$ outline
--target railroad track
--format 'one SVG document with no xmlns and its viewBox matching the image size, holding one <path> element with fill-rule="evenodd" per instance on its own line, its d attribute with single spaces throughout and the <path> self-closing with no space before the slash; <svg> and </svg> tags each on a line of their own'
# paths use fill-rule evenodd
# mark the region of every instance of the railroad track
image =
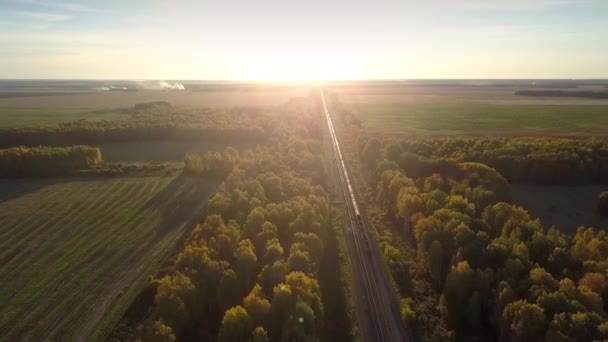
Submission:
<svg viewBox="0 0 608 342">
<path fill-rule="evenodd" d="M 331 140 L 333 153 L 339 176 L 339 183 L 344 199 L 347 223 L 345 230 L 345 235 L 353 271 L 353 276 L 359 292 L 355 301 L 362 332 L 362 340 L 367 341 L 412 341 L 404 332 L 401 320 L 389 283 L 378 255 L 378 249 L 373 245 L 358 205 L 352 183 L 348 175 L 346 165 L 322 89 L 319 90 Z"/>
</svg>

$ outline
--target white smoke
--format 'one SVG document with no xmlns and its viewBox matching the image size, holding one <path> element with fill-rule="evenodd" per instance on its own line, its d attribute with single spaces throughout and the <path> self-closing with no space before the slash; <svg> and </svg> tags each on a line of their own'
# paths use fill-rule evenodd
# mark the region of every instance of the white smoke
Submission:
<svg viewBox="0 0 608 342">
<path fill-rule="evenodd" d="M 137 81 L 137 85 L 139 89 L 150 90 L 185 90 L 184 84 L 179 83 L 175 83 L 164 81 Z"/>
<path fill-rule="evenodd" d="M 124 86 L 120 86 L 108 85 L 110 86 L 105 86 L 97 87 L 96 90 L 101 91 L 119 90 L 123 90 L 124 91 L 129 90 L 129 88 Z"/>
<path fill-rule="evenodd" d="M 107 84 L 94 88 L 99 91 L 118 91 L 151 90 L 170 90 L 181 91 L 185 90 L 185 86 L 181 83 L 164 81 L 136 80 L 138 81 L 130 81 L 127 83 L 118 83 L 118 85 Z"/>
<path fill-rule="evenodd" d="M 185 88 L 183 84 L 177 83 L 172 83 L 164 81 L 161 81 L 159 82 L 161 89 L 174 90 L 185 90 Z"/>
</svg>

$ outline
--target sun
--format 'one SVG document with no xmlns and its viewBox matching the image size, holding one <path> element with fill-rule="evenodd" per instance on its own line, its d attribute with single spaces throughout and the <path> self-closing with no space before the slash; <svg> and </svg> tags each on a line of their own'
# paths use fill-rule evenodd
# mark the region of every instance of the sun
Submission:
<svg viewBox="0 0 608 342">
<path fill-rule="evenodd" d="M 283 58 L 278 58 L 270 56 L 266 56 L 250 59 L 241 66 L 238 77 L 242 79 L 266 81 L 310 82 L 319 82 L 331 80 L 341 80 L 356 79 L 362 73 L 357 68 L 346 61 L 330 56 L 325 56 L 314 54 L 307 55 L 302 54 L 295 56 L 286 56 Z"/>
</svg>

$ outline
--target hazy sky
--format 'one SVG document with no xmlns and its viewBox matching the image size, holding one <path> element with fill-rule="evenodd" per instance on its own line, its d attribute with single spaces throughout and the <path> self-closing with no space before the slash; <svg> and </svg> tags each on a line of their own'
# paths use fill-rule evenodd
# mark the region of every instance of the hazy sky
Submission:
<svg viewBox="0 0 608 342">
<path fill-rule="evenodd" d="M 374 0 L 364 1 L 324 0 L 200 0 L 196 1 L 124 0 L 87 1 L 21 0 L 0 0 L 0 78 L 109 78 L 132 79 L 331 79 L 367 78 L 608 78 L 608 0 Z"/>
</svg>

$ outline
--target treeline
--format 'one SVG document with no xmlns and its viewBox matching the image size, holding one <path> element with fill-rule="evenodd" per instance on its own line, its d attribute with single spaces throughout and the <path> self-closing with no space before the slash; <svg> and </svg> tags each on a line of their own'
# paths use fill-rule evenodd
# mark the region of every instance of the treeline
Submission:
<svg viewBox="0 0 608 342">
<path fill-rule="evenodd" d="M 385 159 L 400 166 L 409 177 L 418 178 L 431 172 L 450 173 L 457 163 L 466 162 L 475 162 L 484 164 L 494 168 L 511 182 L 561 185 L 597 183 L 608 183 L 608 144 L 606 140 L 590 138 L 586 139 L 536 138 L 519 137 L 505 138 L 428 138 L 397 139 L 382 141 L 378 139 L 362 137 L 357 144 L 364 164 L 369 168 L 375 168 L 381 160 Z"/>
<path fill-rule="evenodd" d="M 319 115 L 293 110 L 277 118 L 277 133 L 267 147 L 238 152 L 229 149 L 222 153 L 212 153 L 201 156 L 189 156 L 186 160 L 185 172 L 192 174 L 217 175 L 225 171 L 227 175 L 215 196 L 210 199 L 204 221 L 197 225 L 176 257 L 174 266 L 165 275 L 154 280 L 146 294 L 154 303 L 133 335 L 122 339 L 139 339 L 144 341 L 173 340 L 183 341 L 202 340 L 235 341 L 318 340 L 324 325 L 324 303 L 333 299 L 323 298 L 319 278 L 320 265 L 326 249 L 325 241 L 331 225 L 330 208 L 324 182 L 320 142 L 315 137 L 321 130 Z"/>
<path fill-rule="evenodd" d="M 508 183 L 497 171 L 483 164 L 440 160 L 439 156 L 464 151 L 469 140 L 447 143 L 441 140 L 407 142 L 418 154 L 438 158 L 432 166 L 403 164 L 403 168 L 393 160 L 378 160 L 369 177 L 378 183 L 378 199 L 397 228 L 395 234 L 411 241 L 416 249 L 415 272 L 404 263 L 396 252 L 400 248 L 388 237 L 381 246 L 389 266 L 403 296 L 402 314 L 414 327 L 419 323 L 414 303 L 416 282 L 411 280 L 413 273 L 423 274 L 440 295 L 439 313 L 447 321 L 453 340 L 550 341 L 588 341 L 608 339 L 608 237 L 604 231 L 581 227 L 574 236 L 565 235 L 554 228 L 547 229 L 522 208 L 503 202 L 508 195 Z M 403 156 L 401 150 L 389 143 L 380 156 Z M 490 143 L 497 143 L 502 140 L 480 139 L 477 153 L 493 154 L 491 150 L 480 151 Z M 362 161 L 371 162 L 371 147 L 366 143 L 361 152 Z M 529 140 L 534 147 L 541 140 Z"/>
<path fill-rule="evenodd" d="M 224 176 L 231 171 L 239 160 L 239 154 L 237 150 L 229 146 L 224 152 L 208 152 L 202 155 L 198 154 L 187 154 L 184 161 L 184 173 L 192 175 L 213 177 Z"/>
<path fill-rule="evenodd" d="M 529 96 L 557 97 L 576 97 L 580 98 L 601 99 L 608 99 L 608 92 L 604 91 L 572 91 L 550 90 L 523 90 L 521 91 L 516 91 L 514 95 Z"/>
<path fill-rule="evenodd" d="M 0 149 L 0 177 L 54 176 L 66 175 L 82 169 L 86 169 L 98 164 L 102 161 L 101 153 L 99 149 L 94 147 L 79 145 L 81 146 L 57 147 L 15 147 L 7 149 Z"/>
<path fill-rule="evenodd" d="M 125 112 L 126 119 L 107 121 L 91 121 L 83 120 L 55 125 L 36 127 L 29 127 L 0 130 L 0 147 L 25 146 L 58 146 L 84 144 L 95 145 L 104 143 L 155 140 L 189 140 L 234 143 L 254 143 L 266 141 L 272 133 L 271 116 L 264 112 L 254 109 L 183 109 L 173 108 L 167 103 L 150 103 L 138 104 L 132 109 Z"/>
</svg>

